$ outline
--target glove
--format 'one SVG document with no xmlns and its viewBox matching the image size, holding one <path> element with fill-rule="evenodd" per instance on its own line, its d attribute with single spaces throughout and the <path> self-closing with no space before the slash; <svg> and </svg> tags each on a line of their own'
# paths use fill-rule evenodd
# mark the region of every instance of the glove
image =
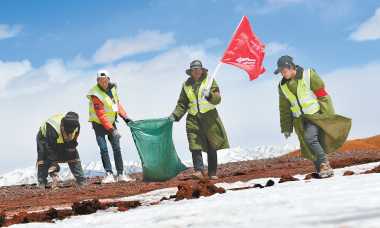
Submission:
<svg viewBox="0 0 380 228">
<path fill-rule="evenodd" d="M 115 128 L 111 130 L 111 133 L 113 137 L 117 140 L 119 140 L 121 137 L 121 135 Z"/>
<path fill-rule="evenodd" d="M 209 97 L 210 95 L 210 89 L 208 89 L 204 88 L 202 92 L 202 95 L 206 97 Z"/>
<path fill-rule="evenodd" d="M 288 138 L 292 135 L 291 134 L 290 132 L 285 132 L 283 133 L 286 140 Z"/>
<path fill-rule="evenodd" d="M 134 123 L 133 119 L 129 116 L 127 114 L 125 118 L 123 118 L 127 125 L 129 122 Z"/>
</svg>

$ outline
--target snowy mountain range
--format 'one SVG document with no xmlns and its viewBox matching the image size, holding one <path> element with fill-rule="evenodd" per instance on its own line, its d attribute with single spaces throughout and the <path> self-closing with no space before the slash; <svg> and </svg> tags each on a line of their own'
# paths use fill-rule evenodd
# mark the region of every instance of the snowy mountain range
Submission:
<svg viewBox="0 0 380 228">
<path fill-rule="evenodd" d="M 218 163 L 221 164 L 225 163 L 260 159 L 277 157 L 300 148 L 296 146 L 285 145 L 280 147 L 263 145 L 256 148 L 248 148 L 240 146 L 235 148 L 226 149 L 218 151 Z M 22 169 L 17 169 L 4 175 L 0 175 L 0 186 L 4 186 L 37 183 L 37 165 Z M 84 162 L 82 165 L 85 177 L 89 177 L 104 176 L 105 172 L 101 160 L 96 162 Z M 128 173 L 142 172 L 141 161 L 124 161 L 124 170 Z M 61 168 L 59 175 L 65 180 L 74 178 L 71 173 L 68 164 L 64 163 L 60 164 Z M 193 165 L 191 160 L 182 162 L 188 167 Z M 204 152 L 203 155 L 204 163 L 207 164 L 207 156 Z M 115 165 L 111 161 L 114 173 L 116 173 Z"/>
</svg>

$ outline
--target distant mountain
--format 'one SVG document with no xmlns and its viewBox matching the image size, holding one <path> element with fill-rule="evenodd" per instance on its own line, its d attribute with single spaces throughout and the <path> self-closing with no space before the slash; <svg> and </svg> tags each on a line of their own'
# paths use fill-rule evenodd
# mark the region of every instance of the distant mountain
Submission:
<svg viewBox="0 0 380 228">
<path fill-rule="evenodd" d="M 221 164 L 225 163 L 259 159 L 276 157 L 298 149 L 296 146 L 285 145 L 280 147 L 263 145 L 256 148 L 247 148 L 239 146 L 239 147 L 231 149 L 225 149 L 218 151 L 218 163 Z M 37 166 L 33 166 L 22 169 L 18 169 L 0 176 L 0 186 L 16 185 L 37 183 Z M 104 176 L 105 172 L 103 168 L 102 162 L 99 161 L 95 162 L 88 162 L 82 163 L 82 165 L 85 177 L 89 177 Z M 140 161 L 124 161 L 124 170 L 128 173 L 142 172 L 141 163 Z M 71 173 L 68 164 L 64 163 L 60 164 L 61 168 L 59 175 L 65 180 L 74 178 Z M 188 167 L 193 165 L 191 160 L 182 162 Z M 207 164 L 207 156 L 204 152 L 203 155 L 204 163 Z M 114 162 L 111 162 L 113 168 L 113 172 L 116 173 Z M 50 176 L 48 180 L 50 182 Z"/>
</svg>

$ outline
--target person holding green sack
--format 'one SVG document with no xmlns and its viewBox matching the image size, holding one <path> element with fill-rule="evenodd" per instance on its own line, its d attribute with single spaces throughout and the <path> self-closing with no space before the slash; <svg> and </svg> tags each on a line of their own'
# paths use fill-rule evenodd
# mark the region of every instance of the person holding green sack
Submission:
<svg viewBox="0 0 380 228">
<path fill-rule="evenodd" d="M 279 91 L 279 102 L 281 130 L 286 139 L 291 135 L 294 127 L 300 141 L 301 152 L 301 156 L 313 161 L 316 170 L 321 178 L 333 176 L 334 172 L 329 163 L 326 157 L 327 154 L 337 151 L 347 139 L 351 126 L 351 119 L 335 114 L 331 98 L 325 90 L 325 84 L 316 72 L 312 69 L 305 69 L 293 63 L 293 58 L 287 55 L 278 58 L 277 67 L 275 74 L 281 73 L 283 77 L 280 81 L 278 89 Z"/>
<path fill-rule="evenodd" d="M 190 76 L 181 86 L 181 91 L 176 108 L 169 117 L 169 118 L 173 117 L 177 122 L 188 112 L 186 123 L 186 128 L 189 144 L 189 148 L 192 153 L 192 158 L 195 172 L 191 175 L 192 179 L 198 180 L 204 178 L 204 167 L 202 155 L 202 150 L 208 154 L 208 175 L 210 180 L 217 180 L 217 150 L 229 148 L 229 145 L 225 129 L 217 111 L 216 107 L 221 101 L 221 97 L 219 88 L 215 80 L 212 81 L 212 85 L 210 89 L 206 89 L 210 79 L 207 76 L 208 70 L 202 66 L 201 61 L 195 60 L 190 63 L 190 69 L 186 69 L 186 74 Z"/>
</svg>

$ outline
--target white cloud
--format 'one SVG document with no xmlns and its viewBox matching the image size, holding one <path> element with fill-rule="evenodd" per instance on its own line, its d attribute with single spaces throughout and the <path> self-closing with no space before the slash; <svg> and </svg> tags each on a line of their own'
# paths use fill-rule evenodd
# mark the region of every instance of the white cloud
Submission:
<svg viewBox="0 0 380 228">
<path fill-rule="evenodd" d="M 31 70 L 31 64 L 28 60 L 24 60 L 21 62 L 4 62 L 0 61 L 0 79 L 1 77 L 0 84 L 0 88 L 3 88 L 9 80 L 13 79 L 12 78 L 20 76 Z"/>
<path fill-rule="evenodd" d="M 268 56 L 275 54 L 278 54 L 276 53 L 281 52 L 287 50 L 289 45 L 285 43 L 270 42 L 270 43 L 265 46 L 265 55 Z"/>
<path fill-rule="evenodd" d="M 88 67 L 93 65 L 94 64 L 90 61 L 86 60 L 79 54 L 73 59 L 68 60 L 67 62 L 67 66 L 70 68 L 83 68 Z"/>
<path fill-rule="evenodd" d="M 203 42 L 198 44 L 192 45 L 181 45 L 180 48 L 185 54 L 188 54 L 191 59 L 196 59 L 201 60 L 199 59 L 208 58 L 205 56 L 209 55 L 206 53 L 206 49 L 214 46 L 219 45 L 222 43 L 218 38 L 210 39 L 211 38 L 207 39 Z"/>
<path fill-rule="evenodd" d="M 380 38 L 380 8 L 378 8 L 375 13 L 375 15 L 371 17 L 371 18 L 360 25 L 357 29 L 357 30 L 350 34 L 349 39 L 356 41 L 375 40 Z"/>
<path fill-rule="evenodd" d="M 169 47 L 169 45 L 176 43 L 173 37 L 173 32 L 163 33 L 161 34 L 159 30 L 155 30 L 151 31 L 142 31 L 135 37 L 127 37 L 119 39 L 110 39 L 106 41 L 104 45 L 97 50 L 93 57 L 94 62 L 103 63 L 112 62 L 123 57 L 145 52 L 163 50 Z"/>
<path fill-rule="evenodd" d="M 16 36 L 21 30 L 23 27 L 23 25 L 19 24 L 10 26 L 5 24 L 0 24 L 0 39 L 9 38 Z"/>
</svg>

